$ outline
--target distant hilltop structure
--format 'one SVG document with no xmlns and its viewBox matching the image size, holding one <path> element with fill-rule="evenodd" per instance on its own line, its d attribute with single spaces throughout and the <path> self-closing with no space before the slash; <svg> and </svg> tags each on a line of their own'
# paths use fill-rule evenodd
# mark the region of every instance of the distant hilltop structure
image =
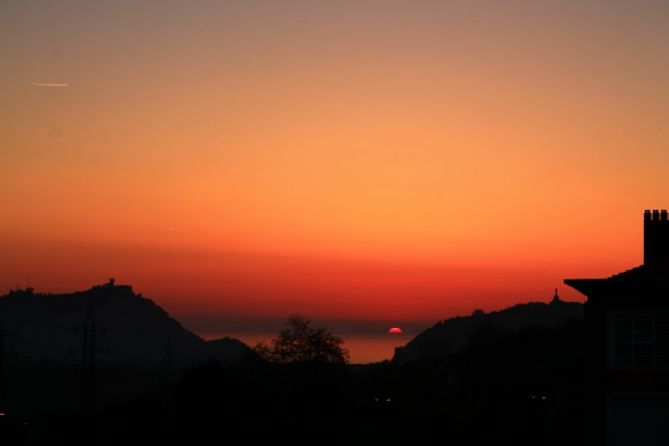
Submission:
<svg viewBox="0 0 669 446">
<path fill-rule="evenodd" d="M 112 292 L 116 294 L 123 295 L 135 295 L 131 285 L 117 285 L 114 278 L 110 278 L 107 283 L 100 285 L 95 285 L 89 290 L 93 292 L 97 291 Z"/>
<path fill-rule="evenodd" d="M 587 404 L 591 430 L 589 441 L 594 444 L 620 445 L 637 444 L 652 445 L 669 444 L 668 416 L 669 398 L 669 223 L 667 210 L 645 210 L 643 216 L 644 246 L 644 264 L 607 278 L 587 279 L 565 279 L 565 283 L 586 295 L 585 312 L 588 354 L 588 377 L 587 388 L 590 393 Z"/>
<path fill-rule="evenodd" d="M 106 294 L 122 296 L 136 296 L 141 297 L 141 294 L 135 294 L 131 285 L 117 285 L 115 278 L 110 278 L 106 283 L 99 285 L 95 285 L 89 289 L 86 293 L 93 294 Z M 48 296 L 52 293 L 36 293 L 33 287 L 27 287 L 23 289 L 17 287 L 16 289 L 9 291 L 6 297 L 18 297 L 41 296 Z"/>
<path fill-rule="evenodd" d="M 36 293 L 34 293 L 34 288 L 30 287 L 29 287 L 22 289 L 18 287 L 15 289 L 9 290 L 7 297 L 17 297 L 28 296 L 32 296 Z"/>
</svg>

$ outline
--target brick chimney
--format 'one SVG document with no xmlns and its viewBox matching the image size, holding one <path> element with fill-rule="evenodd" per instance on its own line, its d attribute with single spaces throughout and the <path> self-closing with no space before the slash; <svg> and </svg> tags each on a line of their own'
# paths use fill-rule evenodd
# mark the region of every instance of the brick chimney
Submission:
<svg viewBox="0 0 669 446">
<path fill-rule="evenodd" d="M 669 223 L 667 210 L 645 210 L 644 215 L 644 266 L 651 268 L 669 268 Z"/>
</svg>

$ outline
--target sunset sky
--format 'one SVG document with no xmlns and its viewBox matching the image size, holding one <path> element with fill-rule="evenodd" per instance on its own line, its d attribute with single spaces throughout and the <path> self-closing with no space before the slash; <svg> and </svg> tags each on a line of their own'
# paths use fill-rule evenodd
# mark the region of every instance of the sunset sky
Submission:
<svg viewBox="0 0 669 446">
<path fill-rule="evenodd" d="M 13 1 L 0 2 L 0 294 L 29 281 L 39 291 L 71 291 L 116 278 L 155 300 L 196 332 L 262 330 L 295 311 L 342 328 L 385 332 L 390 326 L 426 326 L 446 317 L 533 300 L 549 301 L 556 286 L 566 300 L 582 298 L 561 284 L 565 277 L 606 276 L 642 263 L 642 210 L 669 206 L 669 4 L 665 1 L 144 1 Z"/>
</svg>

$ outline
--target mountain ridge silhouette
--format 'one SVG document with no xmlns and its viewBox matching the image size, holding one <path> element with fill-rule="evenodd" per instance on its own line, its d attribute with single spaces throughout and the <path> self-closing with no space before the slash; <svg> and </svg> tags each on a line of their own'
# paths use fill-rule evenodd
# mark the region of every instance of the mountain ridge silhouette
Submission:
<svg viewBox="0 0 669 446">
<path fill-rule="evenodd" d="M 463 350 L 478 333 L 487 328 L 493 327 L 512 332 L 518 332 L 523 329 L 532 326 L 538 326 L 552 328 L 557 326 L 569 319 L 582 319 L 584 315 L 583 304 L 578 302 L 567 302 L 559 299 L 557 292 L 552 301 L 548 303 L 534 301 L 515 305 L 496 311 L 492 311 L 487 313 L 482 310 L 475 310 L 470 316 L 457 316 L 438 322 L 433 326 L 418 334 L 404 346 L 396 347 L 394 356 L 391 361 L 395 363 L 405 363 L 415 361 L 437 359 Z"/>
<path fill-rule="evenodd" d="M 111 278 L 107 284 L 94 286 L 87 290 L 68 293 L 35 293 L 33 289 L 14 290 L 0 297 L 0 312 L 5 332 L 12 336 L 7 343 L 19 360 L 35 361 L 48 360 L 66 364 L 74 364 L 82 360 L 82 349 L 94 349 L 97 364 L 173 367 L 185 366 L 191 363 L 212 360 L 224 362 L 236 362 L 253 353 L 250 348 L 239 340 L 228 337 L 207 341 L 185 328 L 156 303 L 134 292 L 130 285 L 116 285 Z M 94 348 L 91 342 L 94 336 Z"/>
</svg>

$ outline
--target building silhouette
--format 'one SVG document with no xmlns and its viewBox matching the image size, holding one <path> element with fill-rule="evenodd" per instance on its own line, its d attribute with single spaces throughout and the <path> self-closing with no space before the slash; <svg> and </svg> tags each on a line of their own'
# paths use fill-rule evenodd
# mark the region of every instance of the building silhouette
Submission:
<svg viewBox="0 0 669 446">
<path fill-rule="evenodd" d="M 669 445 L 669 223 L 666 210 L 645 210 L 644 215 L 644 264 L 607 278 L 595 279 L 565 279 L 565 283 L 586 295 L 585 314 L 588 347 L 587 380 L 587 414 L 590 440 L 596 444 L 619 445 Z"/>
</svg>

